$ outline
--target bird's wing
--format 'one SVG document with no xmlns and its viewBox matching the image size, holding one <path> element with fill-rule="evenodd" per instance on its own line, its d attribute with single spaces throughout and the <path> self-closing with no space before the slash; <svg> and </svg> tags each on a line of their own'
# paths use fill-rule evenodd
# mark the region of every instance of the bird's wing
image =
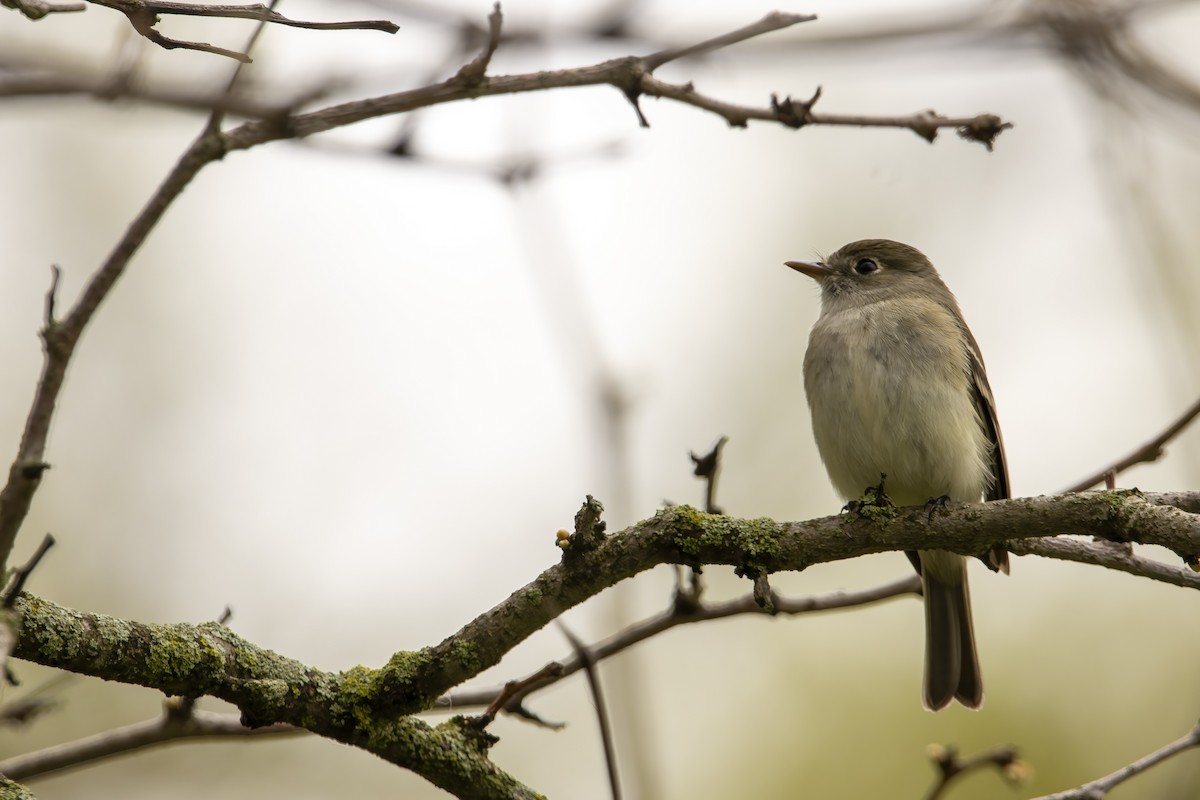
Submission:
<svg viewBox="0 0 1200 800">
<path fill-rule="evenodd" d="M 987 501 L 1011 498 L 1009 479 L 1002 437 L 995 408 L 994 398 L 977 344 L 968 331 L 972 394 L 979 419 L 992 446 L 990 458 L 993 480 L 984 494 Z M 998 543 L 981 559 L 992 569 L 1009 574 L 1008 551 Z"/>
</svg>

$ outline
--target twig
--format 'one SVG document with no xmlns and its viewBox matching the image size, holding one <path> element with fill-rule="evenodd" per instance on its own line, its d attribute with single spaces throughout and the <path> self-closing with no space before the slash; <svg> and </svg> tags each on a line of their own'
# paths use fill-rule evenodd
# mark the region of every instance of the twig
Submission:
<svg viewBox="0 0 1200 800">
<path fill-rule="evenodd" d="M 817 20 L 816 14 L 793 14 L 775 11 L 767 14 L 763 19 L 739 29 L 692 45 L 665 49 L 642 58 L 647 70 L 652 71 L 665 64 L 686 57 L 706 54 L 746 40 L 802 23 Z"/>
<path fill-rule="evenodd" d="M 35 551 L 25 565 L 15 570 L 13 579 L 7 590 L 3 600 L 3 607 L 10 609 L 14 606 L 17 597 L 23 590 L 25 584 L 31 574 L 51 547 L 56 543 L 52 534 L 47 533 Z"/>
<path fill-rule="evenodd" d="M 561 677 L 563 668 L 562 664 L 558 662 L 550 662 L 534 673 L 526 678 L 507 682 L 483 714 L 481 718 L 481 727 L 489 724 L 501 710 L 507 710 L 514 701 L 518 701 L 520 696 Z"/>
<path fill-rule="evenodd" d="M 79 676 L 63 672 L 51 677 L 36 688 L 9 702 L 0 707 L 0 724 L 22 725 L 43 714 L 61 705 L 57 696 L 65 684 L 77 680 Z"/>
<path fill-rule="evenodd" d="M 559 619 L 557 623 L 560 630 L 571 645 L 586 675 L 593 700 L 604 751 L 612 800 L 620 800 L 621 796 L 620 780 L 616 760 L 616 756 L 609 717 L 599 677 L 595 659 L 588 649 Z"/>
<path fill-rule="evenodd" d="M 1009 746 L 996 747 L 967 759 L 960 759 L 955 748 L 950 746 L 934 745 L 929 748 L 929 757 L 939 772 L 938 777 L 925 796 L 924 800 L 937 800 L 943 796 L 948 786 L 958 777 L 989 766 L 995 766 L 1007 780 L 1014 782 L 1025 780 L 1029 773 L 1028 765 L 1017 757 L 1016 748 Z"/>
<path fill-rule="evenodd" d="M 186 41 L 168 37 L 156 29 L 160 14 L 253 20 L 293 27 L 318 30 L 375 30 L 391 33 L 398 32 L 399 26 L 387 20 L 367 20 L 336 22 L 317 22 L 294 20 L 283 16 L 261 3 L 241 5 L 216 5 L 170 2 L 161 2 L 154 0 L 90 0 L 95 4 L 114 9 L 124 14 L 137 33 L 165 49 L 179 48 L 211 53 L 228 57 L 244 63 L 252 61 L 248 54 L 229 50 L 207 43 Z"/>
<path fill-rule="evenodd" d="M 483 80 L 491 60 L 500 43 L 503 19 L 500 3 L 495 2 L 492 12 L 488 15 L 489 31 L 487 41 L 482 51 L 477 57 L 460 68 L 456 77 L 469 85 L 476 85 Z"/>
<path fill-rule="evenodd" d="M 75 73 L 50 75 L 35 72 L 27 75 L 0 75 L 0 97 L 13 97 L 88 96 L 106 102 L 126 99 L 188 110 L 199 110 L 207 112 L 218 109 L 250 118 L 272 118 L 297 106 L 296 102 L 279 105 L 265 105 L 248 98 L 237 96 L 225 96 L 208 91 L 194 91 L 183 88 L 158 88 L 144 85 L 140 82 L 122 81 L 116 84 L 111 77 L 100 74 Z"/>
<path fill-rule="evenodd" d="M 0 572 L 4 568 L 46 467 L 44 455 L 50 425 L 69 361 L 84 329 L 123 272 L 129 261 L 172 202 L 203 166 L 220 157 L 224 148 L 212 137 L 201 137 L 186 151 L 143 209 L 136 216 L 102 266 L 94 273 L 79 299 L 66 317 L 41 332 L 45 356 L 42 370 L 27 419 L 16 458 L 10 468 L 7 482 L 0 492 Z"/>
<path fill-rule="evenodd" d="M 48 0 L 0 0 L 0 5 L 19 11 L 31 20 L 38 20 L 52 13 L 79 12 L 86 10 L 86 4 L 81 2 L 64 3 L 48 2 Z"/>
<path fill-rule="evenodd" d="M 0 774 L 16 780 L 23 780 L 85 765 L 96 760 L 122 755 L 184 739 L 203 737 L 207 738 L 270 737 L 302 734 L 303 730 L 288 725 L 248 728 L 241 723 L 237 715 L 200 711 L 194 711 L 188 717 L 180 719 L 168 714 L 159 717 L 0 761 Z"/>
<path fill-rule="evenodd" d="M 725 436 L 721 436 L 710 451 L 702 456 L 698 456 L 690 450 L 689 455 L 694 465 L 694 475 L 705 480 L 705 495 L 704 508 L 706 513 L 717 514 L 725 513 L 715 504 L 715 489 L 720 467 L 720 458 L 722 449 L 729 439 Z"/>
<path fill-rule="evenodd" d="M 275 9 L 281 0 L 271 0 L 270 7 L 262 6 L 258 22 L 254 28 L 247 42 L 244 52 L 246 56 L 244 61 L 240 59 L 234 68 L 224 91 L 224 97 L 229 98 L 233 93 L 242 72 L 243 65 L 251 60 L 249 56 L 266 27 L 269 15 L 275 14 Z M 225 113 L 224 104 L 212 109 L 203 135 L 211 136 L 219 132 Z"/>
<path fill-rule="evenodd" d="M 675 606 L 660 614 L 625 628 L 588 649 L 595 661 L 602 661 L 639 643 L 677 626 L 744 614 L 764 614 L 763 610 L 749 594 L 739 599 L 697 606 L 682 610 Z M 775 615 L 789 616 L 868 605 L 907 595 L 920 596 L 920 576 L 912 575 L 896 581 L 866 590 L 834 593 L 798 598 L 775 598 Z M 438 699 L 436 708 L 452 707 L 457 708 L 487 705 L 496 694 L 497 689 L 468 689 L 453 692 Z M 552 680 L 522 692 L 513 699 L 520 700 L 533 691 L 539 690 L 573 674 L 583 667 L 583 662 L 577 657 L 553 663 L 561 665 L 562 672 Z"/>
<path fill-rule="evenodd" d="M 1034 800 L 1101 800 L 1116 786 L 1186 750 L 1200 746 L 1200 723 L 1184 736 L 1154 752 L 1101 778 L 1073 789 L 1037 798 Z"/>
<path fill-rule="evenodd" d="M 1185 588 L 1200 589 L 1200 562 L 1192 561 L 1190 567 L 1176 567 L 1154 560 L 1134 555 L 1131 549 L 1107 541 L 1089 542 L 1075 539 L 1056 538 L 1052 539 L 1026 539 L 1009 541 L 1009 550 L 1018 555 L 1034 555 L 1079 563 L 1091 564 Z"/>
<path fill-rule="evenodd" d="M 50 287 L 47 291 L 45 299 L 45 305 L 44 324 L 47 329 L 54 327 L 57 323 L 55 311 L 58 290 L 61 278 L 61 269 L 56 263 L 51 266 L 52 279 Z"/>
<path fill-rule="evenodd" d="M 1105 480 L 1108 474 L 1116 475 L 1138 464 L 1154 462 L 1163 456 L 1165 445 L 1177 436 L 1193 421 L 1200 415 L 1200 398 L 1196 401 L 1158 435 L 1118 461 L 1083 479 L 1063 491 L 1069 493 L 1085 491 Z"/>
</svg>

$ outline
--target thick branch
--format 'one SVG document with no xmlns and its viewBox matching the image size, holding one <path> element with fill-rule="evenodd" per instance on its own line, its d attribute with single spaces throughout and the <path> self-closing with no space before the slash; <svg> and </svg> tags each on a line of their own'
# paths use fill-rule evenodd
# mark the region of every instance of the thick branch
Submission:
<svg viewBox="0 0 1200 800">
<path fill-rule="evenodd" d="M 521 797 L 533 795 L 485 757 L 492 740 L 481 726 L 456 717 L 434 728 L 408 714 L 434 707 L 436 696 L 497 663 L 503 655 L 555 617 L 619 581 L 663 563 L 735 565 L 750 574 L 787 570 L 884 551 L 935 548 L 973 555 L 1019 535 L 1013 546 L 1064 533 L 1097 535 L 1108 539 L 1162 545 L 1190 559 L 1200 552 L 1200 517 L 1154 503 L 1158 498 L 1131 492 L 1102 492 L 950 506 L 931 520 L 926 508 L 877 510 L 873 516 L 845 515 L 798 523 L 732 519 L 677 505 L 610 537 L 604 534 L 599 504 L 589 499 L 577 517 L 576 533 L 568 537 L 562 561 L 435 647 L 395 654 L 382 669 L 357 668 L 340 674 L 322 672 L 247 642 L 222 625 L 152 625 L 74 611 L 25 594 L 14 604 L 23 624 L 13 656 L 73 672 L 151 687 L 172 695 L 220 697 L 239 706 L 245 724 L 254 727 L 284 722 L 366 750 L 413 771 L 460 797 Z M 1171 581 L 1200 590 L 1200 575 Z M 1108 551 L 1096 555 L 1098 562 L 1109 558 Z"/>
<path fill-rule="evenodd" d="M 282 723 L 305 729 L 364 750 L 410 770 L 460 798 L 533 798 L 537 795 L 495 766 L 485 755 L 493 739 L 458 716 L 433 728 L 420 719 L 379 712 L 388 705 L 378 698 L 381 685 L 403 683 L 402 674 L 416 674 L 429 652 L 396 654 L 385 669 L 374 671 L 361 668 L 337 674 L 323 672 L 249 643 L 220 623 L 164 625 L 139 623 L 76 611 L 24 594 L 15 605 L 24 625 L 14 656 L 75 672 L 158 689 L 170 695 L 213 695 L 238 705 L 242 723 L 252 728 Z"/>
<path fill-rule="evenodd" d="M 1162 545 L 1182 555 L 1200 553 L 1200 518 L 1128 492 L 1102 492 L 950 506 L 930 521 L 925 508 L 901 509 L 878 519 L 846 515 L 795 523 L 740 519 L 704 514 L 686 506 L 672 507 L 615 535 L 572 536 L 562 561 L 435 647 L 413 653 L 397 653 L 382 670 L 361 669 L 338 675 L 321 672 L 248 643 L 221 625 L 149 625 L 76 612 L 27 595 L 16 605 L 24 624 L 14 656 L 73 672 L 152 687 L 170 694 L 216 696 L 236 704 L 251 724 L 290 723 L 343 741 L 360 738 L 347 727 L 347 704 L 370 715 L 410 713 L 432 707 L 437 696 L 498 662 L 505 653 L 560 614 L 610 586 L 660 564 L 728 564 L 753 572 L 789 570 L 886 551 L 937 548 L 969 555 L 984 552 L 996 543 L 1012 539 L 1017 552 L 1030 541 L 1067 533 Z M 1172 574 L 1169 581 L 1200 590 L 1200 574 L 1186 580 Z M 1095 561 L 1110 565 L 1108 550 L 1094 554 Z M 1162 580 L 1164 575 L 1149 571 L 1136 573 Z"/>
</svg>

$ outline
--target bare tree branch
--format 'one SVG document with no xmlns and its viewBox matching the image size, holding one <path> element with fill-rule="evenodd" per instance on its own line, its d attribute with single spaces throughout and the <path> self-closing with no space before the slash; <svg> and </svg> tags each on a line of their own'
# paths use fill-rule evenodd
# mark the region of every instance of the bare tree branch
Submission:
<svg viewBox="0 0 1200 800">
<path fill-rule="evenodd" d="M 589 648 L 593 658 L 598 662 L 677 626 L 746 614 L 765 614 L 751 595 L 729 601 L 684 607 L 677 604 L 663 613 L 627 627 Z M 841 591 L 823 595 L 795 598 L 775 597 L 775 615 L 787 616 L 864 606 L 899 597 L 920 595 L 920 578 L 914 574 L 896 581 L 861 591 Z M 506 709 L 518 704 L 531 694 L 579 671 L 584 665 L 577 655 L 559 662 L 550 662 L 558 667 L 554 674 L 506 698 Z M 436 707 L 460 709 L 486 705 L 497 693 L 497 688 L 458 690 L 438 698 Z"/>
<path fill-rule="evenodd" d="M 664 49 L 643 58 L 646 69 L 651 72 L 665 64 L 682 58 L 706 54 L 765 34 L 817 19 L 815 14 L 794 14 L 775 11 L 768 14 L 757 22 L 731 32 L 687 46 Z"/>
<path fill-rule="evenodd" d="M 86 4 L 82 2 L 58 3 L 45 0 L 0 0 L 0 6 L 17 10 L 31 20 L 38 20 L 52 13 L 79 12 L 86 10 Z"/>
<path fill-rule="evenodd" d="M 463 99 L 550 89 L 606 84 L 619 88 L 632 100 L 640 93 L 652 94 L 666 86 L 652 76 L 643 58 L 631 56 L 580 68 L 495 77 L 454 76 L 446 81 L 409 91 L 341 104 L 308 113 L 292 114 L 246 123 L 226 133 L 205 132 L 188 148 L 97 271 L 66 318 L 48 325 L 42 332 L 45 354 L 43 369 L 17 453 L 0 496 L 0 570 L 4 567 L 46 467 L 45 450 L 50 424 L 68 364 L 81 333 L 155 225 L 178 196 L 202 168 L 231 151 L 246 149 L 275 140 L 308 136 L 367 119 Z M 785 113 L 777 108 L 751 113 L 750 118 L 769 119 L 793 126 L 794 103 Z M 713 102 L 689 90 L 676 99 L 702 107 Z M 804 17 L 769 15 L 772 31 L 779 25 L 803 21 Z M 851 123 L 833 121 L 827 124 L 863 124 L 860 118 Z M 903 127 L 912 127 L 912 120 L 899 120 Z M 703 43 L 710 48 L 720 38 Z M 818 118 L 802 124 L 822 124 Z M 944 120 L 948 126 L 961 120 Z"/>
<path fill-rule="evenodd" d="M 1158 435 L 1121 459 L 1067 488 L 1064 492 L 1078 492 L 1087 490 L 1105 480 L 1108 474 L 1117 475 L 1135 465 L 1157 461 L 1165 452 L 1165 445 L 1181 433 L 1200 413 L 1200 398 L 1196 401 Z"/>
<path fill-rule="evenodd" d="M 275 14 L 274 10 L 278 4 L 279 0 L 271 0 L 270 7 L 262 6 L 258 22 L 249 38 L 245 49 L 246 61 L 249 61 L 249 55 L 253 50 L 266 27 L 269 15 Z M 202 135 L 207 136 L 217 135 L 224 120 L 225 110 L 223 105 L 212 109 L 209 118 Z M 246 62 L 240 60 L 229 79 L 224 92 L 226 98 L 232 95 L 242 73 L 242 68 Z"/>
<path fill-rule="evenodd" d="M 1010 543 L 1010 552 L 1019 555 L 1033 555 L 1095 565 L 1186 588 L 1200 589 L 1200 562 L 1193 560 L 1183 567 L 1176 567 L 1154 560 L 1137 556 L 1126 546 L 1110 542 L 1091 542 L 1075 539 L 1025 539 Z"/>
<path fill-rule="evenodd" d="M 621 786 L 609 715 L 598 673 L 596 660 L 583 642 L 579 639 L 559 620 L 558 626 L 571 645 L 586 675 L 596 714 L 604 753 L 612 800 L 621 800 Z"/>
<path fill-rule="evenodd" d="M 228 57 L 244 63 L 251 62 L 248 52 L 231 51 L 208 43 L 184 41 L 166 36 L 156 29 L 161 14 L 255 20 L 292 27 L 320 30 L 375 30 L 391 33 L 398 32 L 399 26 L 387 20 L 368 20 L 337 22 L 316 22 L 293 20 L 260 3 L 241 5 L 219 5 L 171 2 L 161 2 L 157 0 L 88 0 L 92 3 L 113 9 L 123 13 L 138 33 L 166 50 L 179 48 L 211 53 Z"/>
<path fill-rule="evenodd" d="M 296 727 L 280 724 L 257 728 L 246 727 L 235 715 L 194 710 L 186 717 L 178 718 L 170 714 L 108 731 L 102 733 L 0 761 L 0 774 L 16 780 L 24 780 L 87 765 L 94 761 L 132 753 L 186 739 L 202 737 L 208 738 L 277 737 L 281 735 L 299 735 L 306 732 Z"/>
<path fill-rule="evenodd" d="M 1182 737 L 1158 750 L 1101 778 L 1073 789 L 1040 797 L 1034 800 L 1101 800 L 1115 787 L 1135 776 L 1191 748 L 1200 747 L 1200 723 Z"/>
</svg>

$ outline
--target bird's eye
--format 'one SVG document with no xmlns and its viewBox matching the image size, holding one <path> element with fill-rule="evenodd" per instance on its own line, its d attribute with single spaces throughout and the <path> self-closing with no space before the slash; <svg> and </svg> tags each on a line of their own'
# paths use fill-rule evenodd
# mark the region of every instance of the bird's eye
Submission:
<svg viewBox="0 0 1200 800">
<path fill-rule="evenodd" d="M 879 266 L 875 260 L 870 258 L 862 258 L 855 263 L 854 271 L 860 275 L 868 275 L 878 270 Z"/>
</svg>

